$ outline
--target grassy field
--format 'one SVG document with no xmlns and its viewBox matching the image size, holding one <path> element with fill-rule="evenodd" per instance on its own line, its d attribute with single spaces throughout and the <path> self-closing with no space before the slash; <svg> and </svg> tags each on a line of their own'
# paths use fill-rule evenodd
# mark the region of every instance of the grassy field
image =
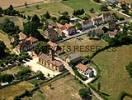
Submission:
<svg viewBox="0 0 132 100">
<path fill-rule="evenodd" d="M 79 89 L 83 88 L 83 84 L 82 86 L 77 80 L 75 80 L 73 76 L 69 75 L 67 76 L 65 76 L 65 77 L 55 81 L 51 83 L 51 87 L 52 87 L 51 89 L 48 85 L 41 88 L 41 91 L 45 94 L 46 100 L 68 100 L 66 99 L 71 100 L 79 100 L 81 99 L 79 95 L 78 94 Z"/>
<path fill-rule="evenodd" d="M 92 8 L 96 9 L 94 10 L 98 12 L 100 11 L 100 5 L 96 3 L 91 0 L 67 0 L 62 2 L 64 3 L 64 4 L 69 6 L 74 9 L 79 9 L 80 8 L 81 9 L 82 8 L 86 10 L 87 11 L 88 11 Z"/>
<path fill-rule="evenodd" d="M 0 30 L 0 40 L 4 42 L 8 49 L 11 49 L 12 45 L 11 47 L 10 41 L 7 34 Z"/>
<path fill-rule="evenodd" d="M 17 74 L 17 71 L 18 73 L 21 69 L 22 71 L 22 66 L 16 66 L 12 68 L 1 72 L 3 74 Z"/>
<path fill-rule="evenodd" d="M 74 9 L 81 9 L 81 8 L 85 9 L 85 11 L 89 13 L 89 11 L 92 7 L 93 9 L 94 7 L 95 11 L 100 12 L 100 5 L 96 4 L 97 3 L 90 1 L 92 0 L 82 0 L 84 1 L 80 0 L 67 0 L 69 1 L 65 1 L 57 2 L 59 1 L 46 3 L 40 4 L 39 5 L 39 10 L 36 6 L 36 5 L 31 6 L 27 8 L 18 8 L 16 9 L 26 14 L 27 15 L 32 15 L 36 14 L 41 15 L 45 13 L 47 11 L 51 13 L 51 15 L 57 16 L 59 15 L 59 11 L 60 12 L 68 11 L 70 15 L 72 14 Z"/>
<path fill-rule="evenodd" d="M 51 15 L 56 16 L 60 15 L 59 14 L 59 12 L 69 11 L 67 12 L 72 13 L 73 9 L 71 7 L 67 6 L 62 3 L 58 2 L 53 2 L 55 3 L 44 3 L 40 5 L 39 4 L 39 9 L 37 9 L 35 5 L 27 8 L 20 8 L 16 9 L 26 14 L 27 15 L 32 15 L 36 14 L 41 15 L 47 12 L 48 11 Z"/>
<path fill-rule="evenodd" d="M 102 48 L 108 44 L 104 41 L 102 40 L 90 40 L 88 36 L 85 35 L 78 37 L 82 39 L 83 40 L 79 40 L 76 38 L 71 39 L 60 44 L 61 48 L 62 47 L 66 52 L 70 46 L 71 50 L 67 52 L 67 54 L 76 52 L 80 52 L 81 55 L 84 56 L 90 55 L 97 50 L 96 49 L 96 48 L 101 47 Z"/>
<path fill-rule="evenodd" d="M 124 46 L 116 48 L 116 51 L 114 52 L 106 51 L 102 52 L 95 56 L 95 58 L 93 59 L 95 62 L 100 68 L 101 72 L 101 76 L 95 83 L 95 84 L 99 82 L 101 83 L 101 92 L 103 92 L 109 95 L 109 97 L 108 95 L 109 100 L 119 100 L 117 99 L 121 92 L 124 91 L 128 93 L 132 93 L 132 80 L 129 76 L 127 71 L 126 71 L 125 67 L 131 60 L 132 62 L 132 45 L 128 45 L 130 46 Z M 124 100 L 128 100 L 130 99 L 126 99 Z"/>
<path fill-rule="evenodd" d="M 33 85 L 29 83 L 24 81 L 25 82 L 22 82 L 18 84 L 14 85 L 1 89 L 0 90 L 0 100 L 13 100 L 14 97 L 22 93 L 26 90 L 31 90 L 33 87 Z"/>
</svg>

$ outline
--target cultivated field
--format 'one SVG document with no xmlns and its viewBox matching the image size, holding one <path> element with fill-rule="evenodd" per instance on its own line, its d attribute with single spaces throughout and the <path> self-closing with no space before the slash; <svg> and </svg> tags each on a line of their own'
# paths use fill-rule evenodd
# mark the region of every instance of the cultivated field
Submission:
<svg viewBox="0 0 132 100">
<path fill-rule="evenodd" d="M 65 77 L 55 81 L 52 83 L 51 84 L 51 89 L 48 85 L 43 87 L 42 86 L 41 90 L 45 95 L 46 100 L 81 100 L 81 99 L 78 93 L 79 89 L 83 88 L 83 84 L 82 86 L 77 80 L 75 80 L 73 76 L 69 75 L 67 76 L 65 76 Z"/>
<path fill-rule="evenodd" d="M 102 52 L 95 56 L 95 58 L 93 59 L 95 62 L 100 68 L 101 72 L 101 76 L 97 82 L 97 83 L 100 82 L 101 84 L 101 92 L 103 92 L 109 95 L 105 97 L 108 97 L 109 99 L 110 100 L 118 100 L 118 97 L 122 91 L 124 91 L 131 94 L 132 92 L 132 80 L 129 76 L 127 71 L 126 71 L 125 67 L 131 60 L 132 62 L 132 45 L 128 45 L 130 46 L 124 46 L 116 48 L 116 50 L 115 52 L 111 52 L 107 51 Z M 126 99 L 124 100 L 128 100 L 130 99 Z"/>
<path fill-rule="evenodd" d="M 29 83 L 24 81 L 25 82 L 22 82 L 18 84 L 14 85 L 1 89 L 0 90 L 0 100 L 13 100 L 14 97 L 22 93 L 26 90 L 31 90 L 33 87 L 33 85 Z"/>
</svg>

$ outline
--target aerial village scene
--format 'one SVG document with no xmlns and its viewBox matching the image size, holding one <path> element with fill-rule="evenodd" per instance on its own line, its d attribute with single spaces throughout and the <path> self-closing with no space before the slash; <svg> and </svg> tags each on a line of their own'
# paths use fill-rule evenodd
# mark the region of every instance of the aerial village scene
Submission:
<svg viewBox="0 0 132 100">
<path fill-rule="evenodd" d="M 132 0 L 0 0 L 0 100 L 132 100 Z"/>
</svg>

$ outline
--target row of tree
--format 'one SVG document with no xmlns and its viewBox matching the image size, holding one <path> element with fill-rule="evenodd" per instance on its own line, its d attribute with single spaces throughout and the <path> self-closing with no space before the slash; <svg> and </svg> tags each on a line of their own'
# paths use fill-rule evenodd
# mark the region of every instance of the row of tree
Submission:
<svg viewBox="0 0 132 100">
<path fill-rule="evenodd" d="M 2 16 L 2 14 L 12 16 L 19 15 L 20 14 L 18 10 L 17 12 L 11 4 L 7 9 L 2 9 L 2 7 L 0 7 L 0 16 Z"/>
</svg>

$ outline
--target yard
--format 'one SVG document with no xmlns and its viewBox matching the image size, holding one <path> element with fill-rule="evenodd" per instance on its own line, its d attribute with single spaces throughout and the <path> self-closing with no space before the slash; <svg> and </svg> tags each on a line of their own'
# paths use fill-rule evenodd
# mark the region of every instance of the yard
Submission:
<svg viewBox="0 0 132 100">
<path fill-rule="evenodd" d="M 78 94 L 79 89 L 83 88 L 84 86 L 80 84 L 77 80 L 75 80 L 73 76 L 69 75 L 65 76 L 65 77 L 55 81 L 51 83 L 51 86 L 47 85 L 41 88 L 41 91 L 45 94 L 46 100 L 68 100 L 66 99 L 71 100 L 80 100 L 80 96 Z"/>
<path fill-rule="evenodd" d="M 31 90 L 33 87 L 33 85 L 29 83 L 24 81 L 25 82 L 22 82 L 18 84 L 9 86 L 2 89 L 0 89 L 0 100 L 13 100 L 14 97 L 22 93 L 26 90 Z"/>
<path fill-rule="evenodd" d="M 84 35 L 80 36 L 81 37 L 71 39 L 59 44 L 64 50 L 65 51 L 66 51 L 67 56 L 69 53 L 80 52 L 81 55 L 84 56 L 90 55 L 95 52 L 98 48 L 102 48 L 108 44 L 104 41 L 102 40 L 90 40 L 88 36 L 87 35 Z"/>
<path fill-rule="evenodd" d="M 94 61 L 99 67 L 101 71 L 101 75 L 99 79 L 93 84 L 95 85 L 96 87 L 98 82 L 99 83 L 100 81 L 101 87 L 101 92 L 105 93 L 106 94 L 108 95 L 106 97 L 110 100 L 118 100 L 119 95 L 124 91 L 131 94 L 132 92 L 132 80 L 129 76 L 127 71 L 126 71 L 125 67 L 131 60 L 132 62 L 132 45 L 128 45 L 130 46 L 124 46 L 116 48 L 115 47 L 115 51 L 113 52 L 107 51 L 109 50 L 100 53 L 96 55 L 94 59 L 93 59 Z M 130 100 L 128 99 L 123 99 L 126 100 Z M 128 98 L 127 96 L 126 98 Z"/>
</svg>

